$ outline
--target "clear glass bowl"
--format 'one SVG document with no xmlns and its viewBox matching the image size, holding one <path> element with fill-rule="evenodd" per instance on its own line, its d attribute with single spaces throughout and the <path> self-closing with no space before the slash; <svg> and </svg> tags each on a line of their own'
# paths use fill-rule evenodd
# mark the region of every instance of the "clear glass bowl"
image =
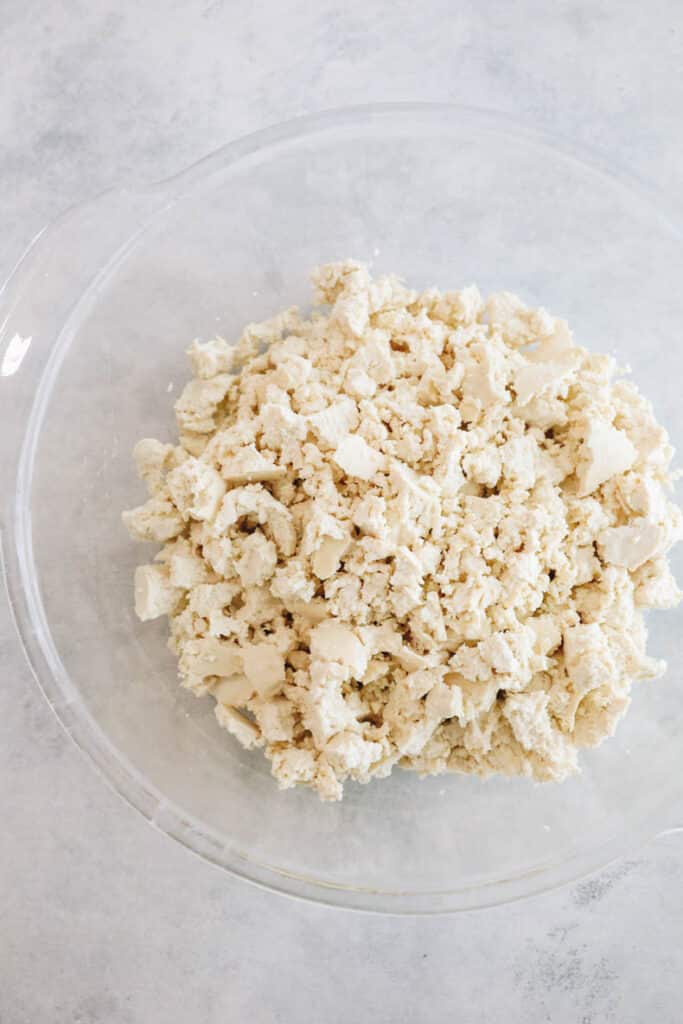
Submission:
<svg viewBox="0 0 683 1024">
<path fill-rule="evenodd" d="M 270 129 L 229 145 L 179 176 L 155 186 L 110 192 L 69 212 L 34 242 L 0 297 L 0 402 L 3 426 L 2 505 L 5 574 L 17 625 L 36 678 L 63 725 L 119 792 L 152 823 L 209 860 L 245 878 L 280 891 L 340 906 L 425 914 L 493 904 L 555 886 L 601 865 L 644 839 L 679 824 L 683 783 L 683 704 L 676 614 L 662 612 L 651 619 L 651 648 L 671 665 L 664 680 L 636 686 L 632 709 L 613 740 L 583 757 L 583 774 L 559 786 L 453 776 L 423 780 L 403 771 L 366 787 L 348 785 L 344 803 L 324 806 L 310 791 L 278 792 L 262 754 L 245 752 L 215 724 L 211 700 L 197 700 L 179 688 L 163 622 L 140 625 L 132 611 L 132 568 L 152 553 L 128 541 L 119 512 L 143 499 L 129 453 L 140 436 L 174 437 L 173 400 L 188 375 L 184 351 L 192 337 L 235 336 L 243 324 L 309 298 L 308 271 L 317 263 L 350 256 L 370 261 L 378 271 L 398 271 L 415 285 L 458 286 L 475 280 L 484 291 L 506 287 L 570 320 L 581 343 L 612 352 L 629 365 L 676 441 L 683 429 L 681 238 L 646 193 L 562 144 L 540 137 L 507 118 L 450 106 L 399 105 L 331 112 Z"/>
</svg>

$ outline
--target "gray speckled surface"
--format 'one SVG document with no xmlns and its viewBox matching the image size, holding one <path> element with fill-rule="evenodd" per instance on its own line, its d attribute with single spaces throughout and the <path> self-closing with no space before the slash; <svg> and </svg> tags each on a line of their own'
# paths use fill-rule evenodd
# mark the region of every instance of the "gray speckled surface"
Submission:
<svg viewBox="0 0 683 1024">
<path fill-rule="evenodd" d="M 36 691 L 15 639 L 3 599 L 0 611 L 0 802 L 4 823 L 0 852 L 1 899 L 0 1020 L 3 1024 L 50 1021 L 96 1024 L 199 1022 L 438 1021 L 457 1016 L 472 1024 L 501 1021 L 593 1024 L 679 1021 L 682 989 L 683 837 L 671 834 L 588 881 L 524 903 L 452 918 L 396 919 L 348 914 L 296 903 L 232 880 L 156 832 L 116 797 L 77 753 Z M 124 180 L 151 180 L 175 171 L 234 136 L 305 111 L 370 100 L 449 99 L 521 114 L 535 124 L 590 145 L 665 191 L 672 206 L 683 211 L 683 186 L 680 182 L 683 12 L 672 0 L 605 2 L 407 2 L 216 0 L 147 1 L 3 0 L 0 24 L 0 278 L 6 274 L 32 234 L 67 205 Z"/>
</svg>

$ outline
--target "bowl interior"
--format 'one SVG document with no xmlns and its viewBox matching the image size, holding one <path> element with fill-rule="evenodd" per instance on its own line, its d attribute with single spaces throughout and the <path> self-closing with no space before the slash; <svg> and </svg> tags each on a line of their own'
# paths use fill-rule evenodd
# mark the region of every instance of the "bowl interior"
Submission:
<svg viewBox="0 0 683 1024">
<path fill-rule="evenodd" d="M 648 204 L 614 179 L 542 142 L 472 114 L 405 111 L 384 116 L 356 115 L 290 134 L 197 178 L 152 224 L 92 293 L 59 341 L 59 366 L 50 383 L 42 422 L 34 422 L 33 484 L 19 513 L 31 517 L 32 559 L 28 561 L 71 698 L 113 748 L 124 771 L 134 773 L 198 836 L 213 835 L 221 862 L 248 875 L 253 865 L 286 890 L 293 875 L 342 904 L 347 890 L 364 890 L 371 906 L 384 893 L 405 894 L 419 910 L 421 896 L 443 892 L 445 905 L 473 904 L 505 880 L 531 878 L 637 833 L 656 806 L 669 806 L 680 794 L 682 711 L 675 612 L 651 618 L 651 652 L 670 661 L 663 680 L 636 686 L 632 709 L 611 742 L 583 757 L 583 774 L 559 786 L 457 777 L 419 779 L 402 771 L 366 787 L 349 784 L 343 804 L 323 806 L 309 791 L 278 792 L 261 753 L 247 753 L 214 723 L 212 700 L 197 700 L 178 688 L 174 660 L 165 647 L 166 622 L 139 624 L 132 611 L 132 571 L 155 550 L 131 544 L 120 522 L 120 511 L 145 499 L 129 454 L 138 437 L 175 438 L 172 403 L 189 374 L 183 352 L 193 337 L 234 339 L 245 321 L 263 318 L 292 303 L 309 305 L 308 271 L 318 263 L 351 256 L 371 262 L 377 272 L 395 271 L 417 286 L 458 287 L 475 280 L 483 291 L 506 288 L 568 319 L 580 344 L 617 354 L 649 397 L 677 443 L 683 423 L 680 387 L 683 353 L 677 334 L 683 315 L 680 242 Z"/>
</svg>

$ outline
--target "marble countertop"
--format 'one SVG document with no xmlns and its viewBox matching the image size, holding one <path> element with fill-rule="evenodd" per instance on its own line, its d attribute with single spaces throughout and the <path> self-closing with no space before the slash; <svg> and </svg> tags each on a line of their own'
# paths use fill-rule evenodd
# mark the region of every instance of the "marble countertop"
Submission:
<svg viewBox="0 0 683 1024">
<path fill-rule="evenodd" d="M 37 690 L 20 650 L 3 594 L 0 598 L 0 760 L 2 947 L 0 958 L 0 1023 L 169 1024 L 176 1021 L 302 1024 L 354 1020 L 376 1024 L 462 1019 L 470 1024 L 501 1021 L 566 1024 L 664 1024 L 680 1020 L 683 968 L 683 836 L 673 834 L 575 886 L 507 907 L 444 918 L 392 918 L 347 913 L 295 902 L 232 879 L 155 831 L 111 792 L 66 737 Z M 33 235 L 64 208 L 111 185 L 162 178 L 232 138 L 300 113 L 373 100 L 451 100 L 508 112 L 587 146 L 666 192 L 671 208 L 683 213 L 682 12 L 675 0 L 566 0 L 379 2 L 364 0 L 145 0 L 4 0 L 0 25 L 0 280 Z"/>
</svg>

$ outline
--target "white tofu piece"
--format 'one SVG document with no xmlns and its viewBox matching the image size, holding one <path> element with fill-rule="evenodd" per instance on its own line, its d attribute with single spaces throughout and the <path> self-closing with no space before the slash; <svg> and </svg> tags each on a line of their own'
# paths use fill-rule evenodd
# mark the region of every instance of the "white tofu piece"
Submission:
<svg viewBox="0 0 683 1024">
<path fill-rule="evenodd" d="M 141 565 L 136 568 L 134 587 L 136 616 L 142 621 L 147 621 L 174 612 L 184 593 L 182 589 L 174 586 L 170 579 L 167 567 L 162 565 Z"/>
<path fill-rule="evenodd" d="M 257 694 L 262 697 L 271 696 L 279 691 L 285 680 L 285 669 L 284 658 L 274 645 L 270 643 L 250 643 L 242 645 L 241 654 L 244 673 L 253 685 Z"/>
<path fill-rule="evenodd" d="M 241 673 L 243 668 L 243 653 L 235 642 L 209 637 L 200 637 L 187 642 L 182 648 L 179 664 L 181 673 L 188 676 L 203 678 L 209 676 L 229 677 Z"/>
<path fill-rule="evenodd" d="M 357 428 L 359 421 L 358 411 L 355 402 L 350 398 L 343 396 L 336 401 L 319 412 L 309 416 L 308 421 L 319 439 L 330 448 L 336 448 L 349 433 Z"/>
<path fill-rule="evenodd" d="M 133 455 L 138 476 L 146 483 L 150 494 L 154 495 L 162 489 L 166 474 L 173 465 L 175 450 L 172 445 L 163 443 L 153 438 L 145 438 L 137 442 L 133 450 Z"/>
<path fill-rule="evenodd" d="M 215 715 L 219 724 L 235 737 L 244 748 L 249 749 L 263 745 L 263 739 L 257 726 L 232 706 L 217 703 L 215 707 Z"/>
<path fill-rule="evenodd" d="M 607 562 L 634 571 L 647 562 L 662 555 L 668 547 L 668 531 L 660 524 L 641 518 L 628 525 L 611 528 L 604 531 L 600 538 L 600 551 L 603 559 Z"/>
<path fill-rule="evenodd" d="M 514 377 L 514 387 L 519 405 L 524 405 L 537 396 L 554 396 L 562 385 L 566 383 L 574 374 L 574 368 L 571 364 L 552 362 L 530 362 L 518 370 Z"/>
<path fill-rule="evenodd" d="M 122 513 L 122 520 L 132 538 L 141 541 L 152 541 L 160 543 L 173 539 L 184 530 L 185 524 L 183 518 L 173 503 L 167 496 L 155 495 L 142 505 Z"/>
<path fill-rule="evenodd" d="M 582 462 L 577 471 L 580 496 L 587 496 L 614 476 L 625 472 L 631 468 L 637 459 L 637 451 L 625 433 L 604 420 L 594 419 L 587 425 L 586 432 L 580 451 Z"/>
<path fill-rule="evenodd" d="M 230 373 L 234 368 L 236 360 L 236 347 L 227 343 L 224 339 L 216 338 L 203 343 L 195 340 L 188 350 L 190 362 L 195 377 L 206 380 L 215 377 L 219 374 Z"/>
<path fill-rule="evenodd" d="M 263 456 L 254 445 L 248 445 L 223 461 L 221 470 L 224 480 L 231 486 L 262 482 L 270 482 L 283 478 L 286 473 L 285 467 L 278 466 L 271 460 Z"/>
<path fill-rule="evenodd" d="M 217 702 L 237 708 L 242 707 L 252 698 L 255 692 L 254 684 L 242 672 L 230 676 L 219 678 L 217 682 L 211 686 L 211 692 Z"/>
<path fill-rule="evenodd" d="M 610 652 L 606 636 L 597 623 L 574 626 L 564 631 L 563 639 L 566 671 L 577 693 L 583 693 L 610 684 L 617 674 L 616 666 Z"/>
<path fill-rule="evenodd" d="M 213 518 L 226 490 L 225 483 L 218 472 L 211 466 L 199 459 L 189 458 L 167 476 L 167 485 L 174 503 L 185 519 L 208 520 Z"/>
<path fill-rule="evenodd" d="M 175 405 L 176 417 L 180 429 L 197 434 L 209 434 L 216 428 L 216 414 L 220 403 L 224 400 L 233 381 L 231 374 L 218 374 L 207 380 L 195 379 L 186 385 Z"/>
<path fill-rule="evenodd" d="M 364 740 L 363 737 L 353 732 L 341 732 L 329 740 L 325 745 L 324 749 L 325 755 L 330 764 L 338 771 L 342 773 L 351 773 L 359 777 L 367 776 L 373 764 L 381 758 L 383 752 L 382 747 L 379 743 Z"/>
<path fill-rule="evenodd" d="M 369 480 L 385 466 L 386 459 L 383 454 L 370 447 L 360 435 L 349 435 L 342 440 L 335 451 L 334 460 L 347 476 L 358 478 L 362 480 Z"/>
<path fill-rule="evenodd" d="M 342 558 L 349 546 L 349 538 L 335 539 L 325 536 L 312 557 L 312 568 L 315 575 L 321 580 L 326 580 L 334 574 L 339 569 Z"/>
<path fill-rule="evenodd" d="M 244 587 L 261 586 L 272 577 L 277 565 L 277 550 L 275 544 L 266 538 L 261 531 L 257 530 L 245 538 L 241 545 L 240 554 L 235 560 L 235 567 Z"/>
<path fill-rule="evenodd" d="M 329 618 L 315 626 L 310 635 L 310 648 L 312 656 L 322 661 L 338 662 L 350 669 L 355 678 L 362 678 L 369 659 L 369 654 L 365 646 L 352 629 L 340 622 Z"/>
</svg>

